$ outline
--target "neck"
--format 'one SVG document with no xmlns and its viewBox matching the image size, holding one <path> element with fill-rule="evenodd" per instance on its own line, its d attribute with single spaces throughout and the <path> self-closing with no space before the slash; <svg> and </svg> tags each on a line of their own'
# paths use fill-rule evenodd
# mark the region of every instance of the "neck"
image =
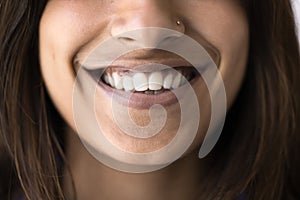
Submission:
<svg viewBox="0 0 300 200">
<path fill-rule="evenodd" d="M 74 199 L 74 193 L 72 187 L 72 179 L 75 187 L 77 200 L 88 199 L 101 199 L 112 200 L 116 199 L 131 200 L 154 200 L 170 200 L 194 199 L 200 186 L 202 176 L 201 163 L 197 156 L 196 152 L 188 155 L 180 159 L 163 169 L 151 173 L 137 174 L 126 173 L 114 170 L 105 166 L 93 157 L 90 154 L 84 147 L 75 133 L 69 133 L 67 137 L 66 155 L 72 176 L 67 176 L 64 180 L 64 186 L 67 197 L 67 199 Z"/>
</svg>

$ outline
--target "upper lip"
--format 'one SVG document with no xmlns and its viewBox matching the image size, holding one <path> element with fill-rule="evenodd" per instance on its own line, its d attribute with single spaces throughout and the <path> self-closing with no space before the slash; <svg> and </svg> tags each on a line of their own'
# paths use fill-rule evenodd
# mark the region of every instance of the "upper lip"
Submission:
<svg viewBox="0 0 300 200">
<path fill-rule="evenodd" d="M 199 63 L 198 66 L 194 66 L 186 60 L 179 56 L 175 54 L 160 50 L 155 49 L 151 50 L 141 50 L 129 53 L 128 55 L 121 56 L 120 58 L 110 63 L 101 62 L 97 62 L 93 65 L 86 65 L 85 63 L 81 63 L 78 59 L 75 63 L 76 70 L 77 72 L 81 66 L 88 70 L 95 70 L 104 69 L 109 67 L 118 70 L 122 70 L 135 71 L 138 67 L 138 71 L 149 72 L 155 71 L 157 70 L 161 70 L 165 67 L 166 68 L 170 67 L 174 68 L 179 67 L 189 67 L 204 68 L 206 63 Z M 218 66 L 218 58 L 211 57 Z"/>
</svg>

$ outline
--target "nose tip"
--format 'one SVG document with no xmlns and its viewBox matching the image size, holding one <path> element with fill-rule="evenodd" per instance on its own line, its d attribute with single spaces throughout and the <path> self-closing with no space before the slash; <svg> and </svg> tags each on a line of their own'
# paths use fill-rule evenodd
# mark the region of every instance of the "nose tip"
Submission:
<svg viewBox="0 0 300 200">
<path fill-rule="evenodd" d="M 139 47 L 147 46 L 147 47 L 151 46 L 154 48 L 160 43 L 167 40 L 171 40 L 175 38 L 181 37 L 185 31 L 185 27 L 183 22 L 170 11 L 161 8 L 153 6 L 149 8 L 141 8 L 138 11 L 134 10 L 130 12 L 125 15 L 120 14 L 117 18 L 115 18 L 111 24 L 111 35 L 119 41 L 127 45 L 133 45 Z M 137 32 L 133 30 L 140 30 Z M 164 31 L 166 30 L 173 30 L 171 31 Z"/>
<path fill-rule="evenodd" d="M 124 44 L 129 47 L 138 48 L 156 48 L 160 45 L 164 43 L 172 42 L 175 38 L 176 39 L 180 38 L 183 34 L 182 32 L 179 32 L 175 30 L 171 30 L 166 28 L 156 27 L 147 27 L 143 28 L 139 28 L 124 32 L 114 36 L 118 41 Z"/>
</svg>

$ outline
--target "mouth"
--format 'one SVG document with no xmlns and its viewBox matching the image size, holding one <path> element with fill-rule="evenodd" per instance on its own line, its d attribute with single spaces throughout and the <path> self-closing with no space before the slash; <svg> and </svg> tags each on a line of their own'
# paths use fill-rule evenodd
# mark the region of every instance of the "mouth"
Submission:
<svg viewBox="0 0 300 200">
<path fill-rule="evenodd" d="M 116 90 L 120 92 L 131 93 L 143 94 L 148 95 L 157 95 L 175 90 L 191 82 L 200 75 L 195 68 L 191 66 L 179 66 L 172 68 L 164 68 L 154 67 L 152 71 L 146 70 L 131 70 L 125 69 L 121 67 L 109 67 L 105 69 L 86 70 L 95 81 L 101 86 L 105 85 L 113 90 Z"/>
<path fill-rule="evenodd" d="M 184 99 L 188 99 L 187 95 L 187 91 L 193 91 L 200 78 L 202 73 L 210 67 L 210 60 L 204 58 L 192 64 L 183 58 L 175 54 L 169 52 L 158 50 L 139 50 L 124 55 L 115 60 L 111 63 L 107 63 L 105 59 L 98 57 L 86 59 L 83 63 L 78 60 L 75 63 L 75 74 L 81 68 L 94 82 L 96 86 L 96 95 L 100 98 L 108 97 L 112 102 L 116 101 L 124 106 L 139 109 L 150 109 L 155 103 L 167 107 L 180 103 Z"/>
<path fill-rule="evenodd" d="M 84 67 L 83 68 L 87 73 L 95 82 L 98 87 L 96 87 L 98 94 L 103 94 L 104 91 L 111 99 L 116 100 L 127 107 L 138 109 L 148 109 L 155 104 L 166 106 L 170 106 L 179 102 L 181 98 L 186 98 L 185 95 L 186 91 L 196 84 L 197 80 L 201 75 L 197 69 L 191 65 L 166 67 L 167 65 L 157 63 L 153 64 L 143 65 L 143 67 L 132 68 L 117 66 L 112 66 L 105 68 L 102 67 L 91 69 Z M 203 66 L 201 72 L 205 70 Z"/>
</svg>

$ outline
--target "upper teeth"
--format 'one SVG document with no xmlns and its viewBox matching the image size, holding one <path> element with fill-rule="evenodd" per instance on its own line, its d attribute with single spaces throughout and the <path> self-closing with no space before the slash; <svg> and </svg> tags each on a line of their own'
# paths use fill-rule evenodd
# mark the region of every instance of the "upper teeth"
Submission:
<svg viewBox="0 0 300 200">
<path fill-rule="evenodd" d="M 157 71 L 149 73 L 144 73 L 140 72 L 136 73 L 120 75 L 118 72 L 113 72 L 111 73 L 107 72 L 103 75 L 103 79 L 105 83 L 119 90 L 131 91 L 135 90 L 136 91 L 145 91 L 149 90 L 156 91 L 164 89 L 175 89 L 186 83 L 191 77 L 188 75 L 185 77 L 180 73 L 174 70 L 165 70 L 163 71 Z"/>
</svg>

